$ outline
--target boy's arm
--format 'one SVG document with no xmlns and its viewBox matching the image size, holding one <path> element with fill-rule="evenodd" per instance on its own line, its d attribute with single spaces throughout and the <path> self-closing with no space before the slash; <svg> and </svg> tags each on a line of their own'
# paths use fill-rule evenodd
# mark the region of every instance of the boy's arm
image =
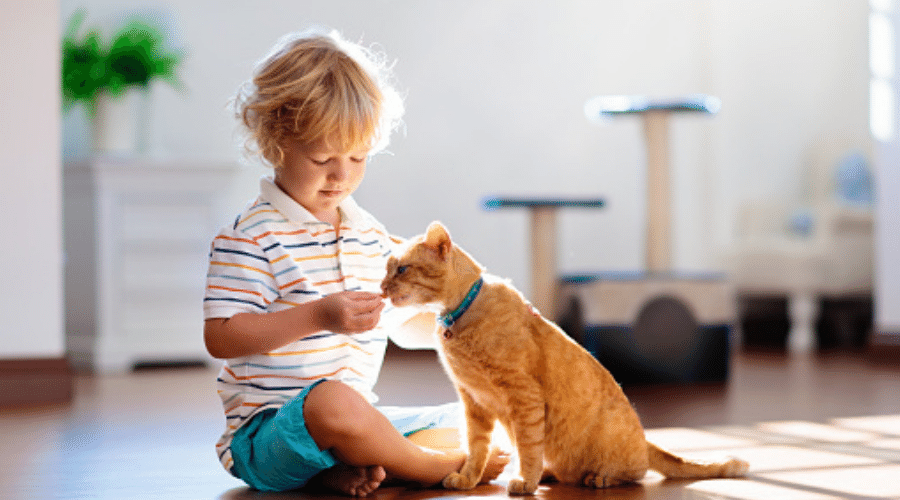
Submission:
<svg viewBox="0 0 900 500">
<path fill-rule="evenodd" d="M 204 322 L 204 338 L 207 350 L 213 357 L 225 359 L 269 352 L 297 340 L 324 330 L 348 334 L 365 332 L 377 326 L 384 303 L 379 294 L 364 292 L 341 292 L 282 311 L 261 314 L 249 313 L 240 313 L 228 318 L 211 318 Z"/>
</svg>

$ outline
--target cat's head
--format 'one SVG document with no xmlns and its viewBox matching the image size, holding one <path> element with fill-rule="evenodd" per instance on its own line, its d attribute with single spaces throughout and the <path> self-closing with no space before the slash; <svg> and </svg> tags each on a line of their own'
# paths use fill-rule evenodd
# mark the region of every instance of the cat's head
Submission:
<svg viewBox="0 0 900 500">
<path fill-rule="evenodd" d="M 440 222 L 431 222 L 425 234 L 412 238 L 405 249 L 399 257 L 391 256 L 387 264 L 387 274 L 381 285 L 382 292 L 396 306 L 423 305 L 445 305 L 446 301 L 454 299 L 456 284 L 462 276 L 474 273 L 478 275 L 481 271 L 480 266 L 453 244 L 448 231 Z"/>
</svg>

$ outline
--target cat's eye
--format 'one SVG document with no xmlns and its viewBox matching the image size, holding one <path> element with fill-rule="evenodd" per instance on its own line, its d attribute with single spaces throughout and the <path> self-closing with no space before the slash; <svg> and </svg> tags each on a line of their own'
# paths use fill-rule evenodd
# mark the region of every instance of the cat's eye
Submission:
<svg viewBox="0 0 900 500">
<path fill-rule="evenodd" d="M 396 275 L 400 275 L 407 271 L 409 266 L 398 266 L 396 270 Z"/>
</svg>

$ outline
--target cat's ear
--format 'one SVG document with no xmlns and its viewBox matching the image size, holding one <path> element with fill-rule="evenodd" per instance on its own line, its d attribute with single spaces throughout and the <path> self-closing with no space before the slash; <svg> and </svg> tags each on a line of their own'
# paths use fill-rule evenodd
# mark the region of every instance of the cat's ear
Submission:
<svg viewBox="0 0 900 500">
<path fill-rule="evenodd" d="M 452 244 L 449 232 L 440 222 L 436 221 L 430 224 L 426 232 L 424 243 L 427 248 L 435 251 L 442 260 L 446 260 L 449 255 Z"/>
</svg>

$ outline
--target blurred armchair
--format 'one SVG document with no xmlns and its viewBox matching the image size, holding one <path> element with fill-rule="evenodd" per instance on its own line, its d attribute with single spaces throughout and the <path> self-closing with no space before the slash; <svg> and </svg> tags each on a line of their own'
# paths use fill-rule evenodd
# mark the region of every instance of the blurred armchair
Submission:
<svg viewBox="0 0 900 500">
<path fill-rule="evenodd" d="M 788 338 L 788 348 L 796 353 L 814 349 L 816 345 L 814 326 L 821 299 L 871 295 L 873 287 L 873 249 L 872 190 L 871 174 L 864 156 L 852 149 L 843 149 L 840 156 L 833 151 L 845 141 L 828 141 L 826 147 L 819 148 L 810 170 L 811 203 L 767 202 L 748 203 L 742 208 L 737 225 L 738 232 L 736 243 L 728 257 L 731 276 L 739 295 L 787 296 L 791 328 Z"/>
</svg>

